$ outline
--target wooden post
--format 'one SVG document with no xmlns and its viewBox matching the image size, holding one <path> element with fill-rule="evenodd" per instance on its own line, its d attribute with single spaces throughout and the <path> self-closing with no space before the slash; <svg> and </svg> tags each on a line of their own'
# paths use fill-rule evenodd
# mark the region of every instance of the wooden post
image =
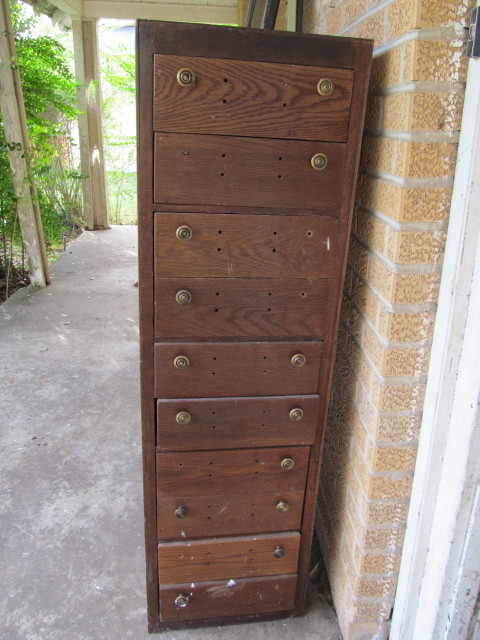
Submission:
<svg viewBox="0 0 480 640">
<path fill-rule="evenodd" d="M 79 85 L 77 89 L 77 101 L 78 107 L 82 113 L 79 117 L 79 137 L 82 174 L 87 177 L 83 180 L 84 217 L 87 229 L 108 229 L 109 225 L 107 205 L 102 116 L 102 103 L 97 34 L 97 18 L 72 18 L 72 25 L 74 48 L 76 78 Z"/>
<path fill-rule="evenodd" d="M 17 210 L 28 263 L 31 284 L 35 286 L 45 286 L 50 283 L 49 271 L 38 202 L 35 185 L 28 171 L 28 154 L 30 147 L 20 78 L 17 61 L 10 10 L 8 0 L 0 0 L 0 103 L 8 155 L 12 173 L 12 179 L 17 200 Z"/>
</svg>

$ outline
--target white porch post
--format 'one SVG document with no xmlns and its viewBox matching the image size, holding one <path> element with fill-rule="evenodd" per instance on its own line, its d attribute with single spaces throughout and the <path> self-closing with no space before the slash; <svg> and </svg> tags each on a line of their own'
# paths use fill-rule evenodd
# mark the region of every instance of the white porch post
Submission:
<svg viewBox="0 0 480 640">
<path fill-rule="evenodd" d="M 88 229 L 108 229 L 109 225 L 107 205 L 102 114 L 102 102 L 97 35 L 97 18 L 72 18 L 72 25 L 74 48 L 76 78 L 80 86 L 77 90 L 77 101 L 78 107 L 82 113 L 79 117 L 79 129 L 81 164 L 82 173 L 85 177 L 83 185 L 84 218 Z"/>
<path fill-rule="evenodd" d="M 45 286 L 50 283 L 49 271 L 38 202 L 34 183 L 28 171 L 28 159 L 26 155 L 30 148 L 22 90 L 18 68 L 10 11 L 8 0 L 0 0 L 0 105 L 6 142 L 8 146 L 8 155 L 12 172 L 12 177 L 17 203 L 18 216 L 29 267 L 30 283 L 35 286 Z"/>
<path fill-rule="evenodd" d="M 442 279 L 411 503 L 390 635 L 391 640 L 466 640 L 480 584 L 480 415 L 479 410 L 480 386 L 480 59 L 470 60 L 456 172 Z"/>
</svg>

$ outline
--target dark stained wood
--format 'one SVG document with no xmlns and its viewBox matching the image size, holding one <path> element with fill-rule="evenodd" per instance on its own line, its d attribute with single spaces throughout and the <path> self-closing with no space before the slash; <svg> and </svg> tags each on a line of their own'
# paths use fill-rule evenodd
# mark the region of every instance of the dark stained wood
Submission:
<svg viewBox="0 0 480 640">
<path fill-rule="evenodd" d="M 251 534 L 300 529 L 303 509 L 304 493 L 303 487 L 298 491 L 272 491 L 270 486 L 268 492 L 258 493 L 238 491 L 222 495 L 206 495 L 186 496 L 175 494 L 172 490 L 171 495 L 158 495 L 158 536 L 160 540 L 203 538 L 211 535 L 213 530 L 217 536 Z M 180 519 L 174 514 L 180 505 L 188 511 L 186 517 Z M 278 511 L 277 506 L 280 502 L 287 502 L 289 509 L 284 512 Z M 259 480 L 259 491 L 265 489 Z"/>
<path fill-rule="evenodd" d="M 309 396 L 282 396 L 241 398 L 175 399 L 171 400 L 163 399 L 157 401 L 157 448 L 163 451 L 215 449 L 312 444 L 315 438 L 319 407 L 319 398 L 316 394 Z M 184 426 L 176 423 L 176 414 L 186 410 L 191 416 L 190 422 Z M 289 416 L 289 412 L 297 407 L 303 410 L 303 416 L 300 421 L 292 421 Z"/>
<path fill-rule="evenodd" d="M 285 490 L 300 491 L 304 489 L 309 457 L 309 447 L 291 447 L 206 451 L 187 451 L 167 453 L 157 453 L 157 495 L 161 497 L 174 495 L 187 496 L 225 495 L 226 489 L 233 495 L 242 491 L 255 493 Z M 293 467 L 288 469 L 283 468 L 281 463 L 286 458 L 294 461 Z"/>
<path fill-rule="evenodd" d="M 189 204 L 199 202 L 206 204 L 228 206 L 232 204 L 240 206 L 306 208 L 316 208 L 320 211 L 339 211 L 345 145 L 323 142 L 250 138 L 242 137 L 162 133 L 155 133 L 154 186 L 155 202 L 170 204 Z M 318 153 L 324 153 L 328 159 L 327 167 L 320 171 L 311 167 L 311 158 Z"/>
<path fill-rule="evenodd" d="M 228 278 L 192 278 L 157 279 L 155 283 L 155 336 L 163 338 L 206 338 L 245 337 L 258 338 L 274 336 L 278 338 L 303 337 L 322 339 L 325 334 L 325 326 L 330 312 L 331 280 L 314 280 L 300 279 L 276 280 Z M 192 295 L 192 301 L 183 305 L 176 302 L 176 293 L 186 290 Z"/>
<path fill-rule="evenodd" d="M 151 103 L 153 98 L 151 75 L 153 73 L 151 52 L 153 23 L 141 22 L 136 32 L 137 42 L 137 68 L 136 73 L 138 104 L 137 117 L 138 171 L 138 226 L 140 341 L 142 438 L 145 532 L 147 598 L 148 610 L 148 626 L 150 631 L 157 631 L 159 627 L 159 594 L 157 556 L 155 468 L 155 409 L 153 399 L 154 376 L 153 371 L 153 297 L 153 226 L 151 204 L 153 197 L 153 152 Z"/>
<path fill-rule="evenodd" d="M 154 64 L 154 127 L 157 131 L 189 133 L 265 137 L 343 142 L 346 138 L 349 119 L 353 74 L 352 70 L 279 64 L 180 56 L 155 55 Z M 185 88 L 177 82 L 177 72 L 183 68 L 189 68 L 195 72 L 195 83 Z M 335 87 L 329 96 L 321 96 L 317 90 L 317 84 L 321 78 L 329 78 Z"/>
<path fill-rule="evenodd" d="M 322 348 L 322 342 L 290 342 L 268 343 L 257 342 L 253 343 L 185 343 L 181 344 L 161 343 L 155 345 L 155 397 L 173 398 L 178 397 L 206 397 L 301 394 L 316 393 Z M 178 369 L 174 367 L 174 359 L 181 355 L 189 358 L 190 364 L 188 368 Z M 306 355 L 306 363 L 301 367 L 296 367 L 291 364 L 291 358 L 296 354 Z"/>
<path fill-rule="evenodd" d="M 160 615 L 162 621 L 198 620 L 207 617 L 222 617 L 236 615 L 248 615 L 273 611 L 281 611 L 293 608 L 295 595 L 297 576 L 293 574 L 272 577 L 252 578 L 204 582 L 188 583 L 162 586 L 160 590 L 161 608 Z M 189 598 L 186 607 L 179 607 L 174 603 L 179 594 L 184 594 Z"/>
<path fill-rule="evenodd" d="M 244 621 L 303 612 L 324 429 L 344 273 L 372 47 L 371 41 L 209 26 L 139 22 L 138 84 L 139 88 L 139 201 L 142 397 L 149 630 Z M 280 571 L 298 573 L 295 602 L 277 602 L 278 610 L 217 609 L 203 600 L 201 618 L 190 617 L 188 606 L 170 621 L 160 620 L 157 557 L 166 562 L 160 570 L 162 611 L 168 611 L 166 589 L 198 580 L 216 580 L 211 570 L 226 572 L 220 577 L 228 583 L 232 564 L 261 577 L 253 599 L 269 598 L 265 575 L 272 574 L 272 557 L 252 545 L 273 537 L 265 532 L 280 529 L 297 532 L 298 565 Z M 259 449 L 268 452 L 305 450 L 303 482 L 282 490 L 274 477 L 259 485 L 250 454 Z M 321 66 L 342 83 L 352 77 L 350 113 L 346 130 L 346 94 L 323 101 L 326 111 L 313 117 L 315 107 L 306 83 L 317 71 Z M 196 98 L 174 85 L 169 65 L 159 64 L 154 107 L 152 62 L 155 55 L 188 57 L 197 74 Z M 310 302 L 320 281 L 323 285 L 320 308 L 306 312 L 302 302 L 294 315 L 289 298 L 303 280 L 315 289 L 307 295 Z M 285 424 L 286 403 L 299 401 L 295 394 L 319 399 L 313 424 L 311 408 L 300 423 Z M 169 295 L 185 277 L 194 295 L 188 317 L 169 306 Z M 222 492 L 199 480 L 209 462 L 224 460 L 235 453 L 235 463 L 217 466 Z M 156 476 L 155 446 L 159 460 L 181 455 L 189 470 L 181 492 L 171 480 L 181 468 L 160 462 Z M 283 294 L 275 294 L 279 306 L 267 305 L 266 318 L 261 312 L 265 281 L 284 282 Z M 296 503 L 289 511 L 266 516 L 273 500 L 283 493 Z M 324 172 L 316 172 L 309 166 L 312 148 L 328 154 L 329 163 Z M 307 365 L 292 375 L 284 361 L 296 352 L 307 353 Z M 178 224 L 189 224 L 194 230 L 192 241 L 181 243 L 174 238 Z M 183 372 L 173 368 L 174 355 L 188 355 L 195 364 Z M 173 421 L 178 410 L 191 410 L 192 422 L 181 427 Z M 177 499 L 187 502 L 188 517 L 171 519 Z M 278 403 L 278 419 L 267 406 L 264 422 L 258 410 L 263 402 Z M 244 461 L 249 469 L 246 492 L 236 473 Z M 305 239 L 305 232 L 317 219 L 321 226 Z M 158 133 L 155 146 L 152 117 L 156 109 Z M 226 300 L 225 306 L 214 305 L 213 292 Z M 270 234 L 283 237 L 279 244 L 270 244 Z M 172 542 L 162 542 L 157 556 L 156 535 Z M 178 547 L 186 550 L 179 569 Z M 156 494 L 156 478 L 162 477 L 162 489 Z M 216 412 L 214 423 L 203 411 Z M 225 224 L 238 218 L 227 234 Z M 154 346 L 154 319 L 159 332 Z M 298 518 L 301 501 L 304 505 L 301 523 Z M 287 78 L 289 87 L 281 87 L 281 78 Z M 241 280 L 254 280 L 251 288 Z"/>
<path fill-rule="evenodd" d="M 296 532 L 283 533 L 254 536 L 209 539 L 198 541 L 160 543 L 158 547 L 159 573 L 160 581 L 164 584 L 231 579 L 296 573 L 300 540 L 300 534 Z M 274 551 L 278 546 L 285 552 L 282 558 L 274 558 Z"/>
<path fill-rule="evenodd" d="M 299 64 L 356 69 L 358 57 L 372 51 L 372 40 L 308 34 L 300 34 L 278 31 L 269 31 L 267 37 L 265 30 L 209 25 L 202 25 L 201 30 L 197 25 L 185 23 L 155 22 L 153 51 L 165 54 L 248 60 L 292 64 Z"/>
<path fill-rule="evenodd" d="M 337 245 L 336 234 L 338 222 L 330 218 L 303 216 L 282 216 L 268 215 L 258 216 L 244 215 L 157 213 L 155 217 L 155 277 L 274 278 L 329 278 L 333 270 Z M 176 239 L 176 229 L 184 224 L 192 229 L 192 239 L 184 241 Z"/>
</svg>

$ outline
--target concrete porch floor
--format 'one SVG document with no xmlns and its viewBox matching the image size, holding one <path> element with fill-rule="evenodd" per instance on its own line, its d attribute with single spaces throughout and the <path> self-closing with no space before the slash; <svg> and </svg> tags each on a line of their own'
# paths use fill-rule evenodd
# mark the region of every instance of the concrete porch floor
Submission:
<svg viewBox="0 0 480 640">
<path fill-rule="evenodd" d="M 0 307 L 0 542 L 0 640 L 147 640 L 146 621 L 138 355 L 136 227 L 116 227 L 108 231 L 83 233 L 52 266 L 53 284 L 46 289 L 21 290 Z M 162 633 L 163 640 L 232 640 L 245 637 L 254 640 L 294 639 L 342 640 L 334 612 L 312 586 L 306 617 L 273 622 Z"/>
</svg>

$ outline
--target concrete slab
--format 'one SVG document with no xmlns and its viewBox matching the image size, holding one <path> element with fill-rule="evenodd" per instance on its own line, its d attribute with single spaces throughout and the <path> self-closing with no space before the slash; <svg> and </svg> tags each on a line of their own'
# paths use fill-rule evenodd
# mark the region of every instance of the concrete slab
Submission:
<svg viewBox="0 0 480 640">
<path fill-rule="evenodd" d="M 20 291 L 0 307 L 0 489 L 2 497 L 0 505 L 0 639 L 6 640 L 147 640 L 146 628 L 138 355 L 136 227 L 116 227 L 109 231 L 86 232 L 52 265 L 53 283 L 48 289 Z M 162 633 L 164 640 L 217 640 L 241 638 L 272 640 L 278 637 L 325 640 L 342 639 L 333 611 L 312 587 L 307 615 L 303 618 L 265 623 Z"/>
</svg>

